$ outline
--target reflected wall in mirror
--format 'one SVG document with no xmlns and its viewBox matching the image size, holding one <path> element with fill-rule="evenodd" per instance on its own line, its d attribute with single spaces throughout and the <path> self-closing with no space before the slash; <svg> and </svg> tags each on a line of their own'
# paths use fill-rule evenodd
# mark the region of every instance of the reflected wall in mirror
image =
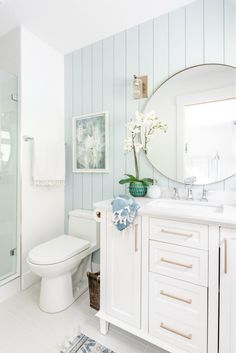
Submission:
<svg viewBox="0 0 236 353">
<path fill-rule="evenodd" d="M 168 125 L 167 133 L 152 135 L 147 156 L 150 161 L 156 169 L 169 178 L 183 183 L 188 177 L 196 177 L 196 184 L 207 184 L 222 180 L 236 174 L 236 69 L 230 66 L 218 64 L 207 64 L 189 68 L 176 74 L 162 84 L 149 100 L 143 112 L 154 110 L 162 121 Z"/>
</svg>

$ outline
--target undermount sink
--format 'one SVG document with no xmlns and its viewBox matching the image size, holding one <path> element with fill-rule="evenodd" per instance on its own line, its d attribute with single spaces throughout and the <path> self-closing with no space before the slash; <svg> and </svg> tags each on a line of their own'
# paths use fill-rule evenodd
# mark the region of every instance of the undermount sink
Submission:
<svg viewBox="0 0 236 353">
<path fill-rule="evenodd" d="M 222 204 L 218 204 L 206 202 L 200 202 L 188 200 L 184 201 L 179 200 L 163 199 L 157 199 L 159 200 L 151 201 L 148 206 L 154 207 L 155 209 L 157 208 L 164 211 L 165 210 L 171 210 L 178 211 L 186 213 L 194 213 L 192 212 L 201 213 L 222 213 L 224 209 L 224 207 Z"/>
</svg>

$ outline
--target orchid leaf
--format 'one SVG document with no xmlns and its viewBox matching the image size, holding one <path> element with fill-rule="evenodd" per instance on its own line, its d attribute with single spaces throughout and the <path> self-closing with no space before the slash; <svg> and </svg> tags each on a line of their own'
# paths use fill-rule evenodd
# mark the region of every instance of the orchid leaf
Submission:
<svg viewBox="0 0 236 353">
<path fill-rule="evenodd" d="M 128 179 L 123 179 L 119 181 L 119 184 L 124 184 L 133 182 L 134 181 L 130 178 L 126 178 Z"/>
<path fill-rule="evenodd" d="M 142 178 L 144 179 L 140 180 L 145 186 L 148 186 L 153 183 L 153 179 L 149 178 Z"/>
<path fill-rule="evenodd" d="M 132 175 L 128 174 L 124 174 L 134 181 L 137 181 L 136 177 Z"/>
</svg>

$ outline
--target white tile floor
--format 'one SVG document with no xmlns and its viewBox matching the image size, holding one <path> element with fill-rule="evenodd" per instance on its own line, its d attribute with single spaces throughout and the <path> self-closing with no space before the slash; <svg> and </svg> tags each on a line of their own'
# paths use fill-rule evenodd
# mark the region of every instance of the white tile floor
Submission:
<svg viewBox="0 0 236 353">
<path fill-rule="evenodd" d="M 39 287 L 36 285 L 0 304 L 0 353 L 49 353 L 54 352 L 56 345 L 62 342 L 64 337 L 69 334 L 74 326 L 80 326 L 81 332 L 103 344 L 117 353 L 165 353 L 165 352 L 150 344 L 111 325 L 108 335 L 104 336 L 99 333 L 99 320 L 94 316 L 95 311 L 89 307 L 88 294 L 86 293 L 81 297 L 69 308 L 62 313 L 54 314 L 47 314 L 42 312 L 38 307 L 37 302 L 38 304 Z"/>
</svg>

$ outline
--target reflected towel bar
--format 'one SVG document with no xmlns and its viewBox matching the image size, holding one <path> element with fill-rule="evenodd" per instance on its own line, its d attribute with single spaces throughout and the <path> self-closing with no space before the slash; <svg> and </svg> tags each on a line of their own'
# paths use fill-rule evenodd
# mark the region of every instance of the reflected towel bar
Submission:
<svg viewBox="0 0 236 353">
<path fill-rule="evenodd" d="M 34 137 L 24 135 L 23 137 L 23 141 L 27 142 L 31 141 L 34 141 Z M 65 146 L 67 146 L 67 143 L 65 143 Z"/>
</svg>

